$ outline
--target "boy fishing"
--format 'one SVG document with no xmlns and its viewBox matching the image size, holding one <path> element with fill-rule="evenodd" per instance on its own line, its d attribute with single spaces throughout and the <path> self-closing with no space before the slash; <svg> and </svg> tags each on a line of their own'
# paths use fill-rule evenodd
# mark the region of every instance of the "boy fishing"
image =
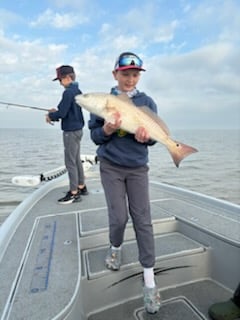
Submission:
<svg viewBox="0 0 240 320">
<path fill-rule="evenodd" d="M 59 80 L 60 83 L 65 89 L 63 93 L 62 98 L 57 107 L 57 109 L 51 109 L 46 116 L 46 121 L 49 123 L 61 119 L 61 126 L 63 133 L 64 153 L 65 165 L 67 169 L 69 178 L 70 189 L 66 194 L 66 195 L 57 201 L 61 204 L 67 204 L 80 201 L 81 199 L 81 195 L 87 195 L 88 193 L 84 180 L 84 175 L 82 163 L 80 157 L 80 143 L 82 136 L 82 130 L 84 126 L 84 120 L 82 110 L 75 102 L 75 96 L 82 93 L 81 92 L 76 81 L 75 82 L 76 76 L 73 67 L 68 65 L 63 65 L 56 69 L 57 74 L 53 81 Z"/>
</svg>

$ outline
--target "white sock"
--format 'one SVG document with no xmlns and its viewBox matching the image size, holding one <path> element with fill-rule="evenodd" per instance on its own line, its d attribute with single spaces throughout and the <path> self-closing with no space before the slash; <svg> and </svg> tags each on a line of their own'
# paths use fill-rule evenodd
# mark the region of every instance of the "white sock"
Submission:
<svg viewBox="0 0 240 320">
<path fill-rule="evenodd" d="M 121 246 L 117 247 L 115 247 L 111 245 L 111 248 L 114 250 L 121 250 Z"/>
<path fill-rule="evenodd" d="M 155 287 L 154 272 L 153 268 L 144 268 L 143 270 L 143 274 L 145 286 L 149 288 L 153 288 Z"/>
</svg>

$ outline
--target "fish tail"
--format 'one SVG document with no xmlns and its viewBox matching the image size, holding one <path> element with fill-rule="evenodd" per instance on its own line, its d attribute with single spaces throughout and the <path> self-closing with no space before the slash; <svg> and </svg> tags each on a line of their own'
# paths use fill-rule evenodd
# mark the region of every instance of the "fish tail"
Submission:
<svg viewBox="0 0 240 320">
<path fill-rule="evenodd" d="M 172 141 L 172 143 L 167 145 L 167 148 L 170 153 L 173 160 L 177 168 L 178 167 L 179 167 L 180 162 L 186 157 L 193 153 L 198 152 L 198 150 L 190 146 L 177 141 Z"/>
</svg>

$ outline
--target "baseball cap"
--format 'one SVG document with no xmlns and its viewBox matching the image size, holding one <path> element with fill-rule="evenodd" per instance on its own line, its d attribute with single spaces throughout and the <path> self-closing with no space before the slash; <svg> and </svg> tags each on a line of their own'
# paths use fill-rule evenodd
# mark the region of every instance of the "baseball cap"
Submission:
<svg viewBox="0 0 240 320">
<path fill-rule="evenodd" d="M 65 77 L 65 76 L 69 74 L 74 73 L 74 71 L 73 67 L 72 67 L 68 65 L 63 65 L 61 66 L 57 68 L 56 67 L 56 71 L 57 77 L 53 79 L 53 81 L 60 80 Z"/>
<path fill-rule="evenodd" d="M 121 54 L 120 55 L 117 59 L 114 68 L 115 71 L 131 69 L 135 69 L 139 70 L 144 71 L 146 70 L 142 68 L 143 62 L 136 54 L 129 52 L 125 52 Z"/>
</svg>

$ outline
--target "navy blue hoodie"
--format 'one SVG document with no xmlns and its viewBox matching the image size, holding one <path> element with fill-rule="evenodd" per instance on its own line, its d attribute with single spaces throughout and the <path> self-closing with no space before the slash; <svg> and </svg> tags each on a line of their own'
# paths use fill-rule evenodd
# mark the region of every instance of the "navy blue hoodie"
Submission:
<svg viewBox="0 0 240 320">
<path fill-rule="evenodd" d="M 57 107 L 58 111 L 49 113 L 49 116 L 52 121 L 57 121 L 62 118 L 61 127 L 64 132 L 65 131 L 74 131 L 82 129 L 84 126 L 84 120 L 82 111 L 81 107 L 76 104 L 75 100 L 75 96 L 82 93 L 78 87 L 78 83 L 76 82 L 71 82 L 68 87 L 66 87 L 63 93 L 62 98 Z"/>
<path fill-rule="evenodd" d="M 104 130 L 103 132 L 104 119 L 101 118 L 95 115 L 91 114 L 90 119 L 88 125 L 91 132 L 91 137 L 95 144 L 99 146 L 97 150 L 97 154 L 99 158 L 103 158 L 109 161 L 114 164 L 126 167 L 138 167 L 147 164 L 148 160 L 148 146 L 155 144 L 156 141 L 150 140 L 146 143 L 141 143 L 136 140 L 133 134 L 127 133 L 122 130 L 118 130 L 110 136 L 105 135 Z M 131 98 L 133 102 L 136 106 L 146 106 L 152 110 L 153 112 L 157 113 L 157 107 L 153 99 L 142 92 L 137 92 L 137 94 Z"/>
</svg>

